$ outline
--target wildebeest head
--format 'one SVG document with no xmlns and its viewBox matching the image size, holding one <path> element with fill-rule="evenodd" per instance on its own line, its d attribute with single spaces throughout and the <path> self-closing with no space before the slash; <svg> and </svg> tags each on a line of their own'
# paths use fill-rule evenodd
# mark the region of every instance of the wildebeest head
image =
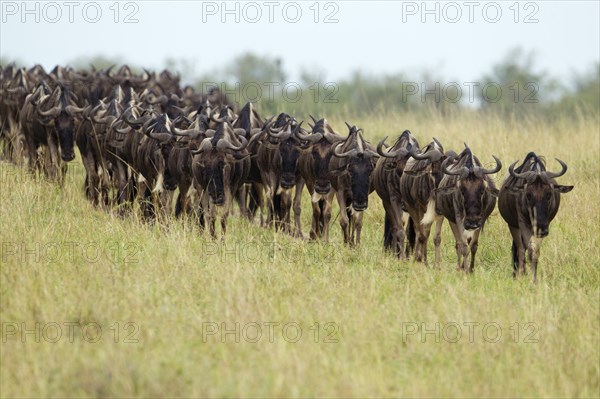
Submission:
<svg viewBox="0 0 600 399">
<path fill-rule="evenodd" d="M 74 140 L 75 116 L 84 111 L 72 103 L 73 99 L 71 94 L 66 87 L 59 83 L 52 94 L 38 108 L 38 113 L 43 123 L 54 128 L 58 139 L 59 150 L 61 155 L 62 160 L 67 162 L 73 160 L 75 156 L 74 151 Z M 51 107 L 44 111 L 43 108 Z"/>
<path fill-rule="evenodd" d="M 412 175 L 417 175 L 425 173 L 429 173 L 432 177 L 436 188 L 443 177 L 443 173 L 441 167 L 442 164 L 448 156 L 456 156 L 456 154 L 451 151 L 447 154 L 445 154 L 442 144 L 434 137 L 433 141 L 423 148 L 421 152 L 418 152 L 418 149 L 413 147 L 410 152 L 410 154 L 413 160 L 409 162 L 409 166 L 405 172 Z"/>
<path fill-rule="evenodd" d="M 385 167 L 387 169 L 394 169 L 397 175 L 401 177 L 407 162 L 411 155 L 419 149 L 419 143 L 409 130 L 405 130 L 396 141 L 396 142 L 389 151 L 385 152 L 383 150 L 387 136 L 377 145 L 377 153 L 381 156 L 394 161 L 386 162 Z"/>
<path fill-rule="evenodd" d="M 329 165 L 332 155 L 331 149 L 332 145 L 343 140 L 343 137 L 337 134 L 324 118 L 317 121 L 313 116 L 310 116 L 315 126 L 308 125 L 312 127 L 312 134 L 308 135 L 306 139 L 311 143 L 310 160 L 310 166 L 315 179 L 315 192 L 318 194 L 327 194 L 331 189 L 331 185 L 329 173 Z"/>
<path fill-rule="evenodd" d="M 198 170 L 197 179 L 207 192 L 212 203 L 218 206 L 222 206 L 226 205 L 226 191 L 231 171 L 232 164 L 240 161 L 244 159 L 249 155 L 245 149 L 248 143 L 242 134 L 237 134 L 228 122 L 222 122 L 218 127 L 216 131 L 207 131 L 207 136 L 201 143 L 198 150 L 192 152 L 196 157 L 194 161 L 199 167 Z"/>
<path fill-rule="evenodd" d="M 343 142 L 339 142 L 332 146 L 332 152 L 334 156 L 342 159 L 339 169 L 333 172 L 334 175 L 340 173 L 347 174 L 352 195 L 352 208 L 357 211 L 364 211 L 368 206 L 368 197 L 371 185 L 371 177 L 374 166 L 373 158 L 378 156 L 376 152 L 372 150 L 362 136 L 362 129 L 352 126 L 346 123 L 350 131 L 347 139 Z"/>
<path fill-rule="evenodd" d="M 550 222 L 558 210 L 560 199 L 560 193 L 567 193 L 571 191 L 574 186 L 557 185 L 554 178 L 559 177 L 565 174 L 567 170 L 567 165 L 562 161 L 557 159 L 561 166 L 561 171 L 557 173 L 546 171 L 544 160 L 531 151 L 526 157 L 522 165 L 515 170 L 514 167 L 517 161 L 510 165 L 509 170 L 509 174 L 514 178 L 525 182 L 525 185 L 519 185 L 511 186 L 511 190 L 521 195 L 521 206 L 526 207 L 530 220 L 534 235 L 539 238 L 546 237 L 549 233 L 549 226 Z"/>
<path fill-rule="evenodd" d="M 465 145 L 465 149 L 456 159 L 452 156 L 448 157 L 441 165 L 442 171 L 450 177 L 450 184 L 435 191 L 447 194 L 455 194 L 454 200 L 457 204 L 459 209 L 464 212 L 464 230 L 474 230 L 482 227 L 485 220 L 485 208 L 484 197 L 487 193 L 497 198 L 498 192 L 491 180 L 487 175 L 496 173 L 501 169 L 502 165 L 500 161 L 497 157 L 493 156 L 496 162 L 496 166 L 492 169 L 486 169 L 482 167 L 480 162 L 472 153 L 469 147 Z"/>
</svg>

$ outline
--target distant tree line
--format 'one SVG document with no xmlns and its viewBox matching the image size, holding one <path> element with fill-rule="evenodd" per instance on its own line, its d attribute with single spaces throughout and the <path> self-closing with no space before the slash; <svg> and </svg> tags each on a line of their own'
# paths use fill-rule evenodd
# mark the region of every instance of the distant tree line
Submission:
<svg viewBox="0 0 600 399">
<path fill-rule="evenodd" d="M 433 107 L 445 113 L 458 108 L 477 109 L 484 113 L 496 112 L 520 118 L 533 114 L 551 117 L 558 112 L 576 115 L 583 113 L 593 113 L 597 115 L 600 111 L 600 63 L 596 62 L 586 72 L 567 79 L 559 80 L 535 68 L 534 55 L 518 48 L 509 52 L 502 61 L 492 66 L 489 71 L 474 82 L 462 82 L 437 76 L 424 72 L 416 76 L 401 72 L 382 76 L 371 76 L 356 70 L 349 78 L 330 82 L 322 71 L 303 71 L 298 81 L 290 80 L 281 59 L 249 53 L 234 58 L 223 70 L 205 71 L 199 77 L 192 62 L 185 59 L 165 59 L 165 68 L 180 72 L 184 81 L 198 89 L 205 90 L 216 85 L 233 100 L 241 104 L 248 101 L 259 102 L 264 114 L 274 113 L 284 109 L 290 113 L 322 115 L 387 113 L 390 109 L 416 112 Z M 102 68 L 115 64 L 123 64 L 124 59 L 100 57 L 75 59 L 69 64 L 76 68 L 87 68 L 90 64 Z M 141 67 L 130 64 L 133 70 L 141 71 Z M 9 60 L 1 59 L 0 64 L 5 65 Z"/>
</svg>

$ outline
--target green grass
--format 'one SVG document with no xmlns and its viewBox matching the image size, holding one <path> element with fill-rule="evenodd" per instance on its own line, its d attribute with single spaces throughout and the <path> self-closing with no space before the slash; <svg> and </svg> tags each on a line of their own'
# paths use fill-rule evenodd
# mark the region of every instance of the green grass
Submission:
<svg viewBox="0 0 600 399">
<path fill-rule="evenodd" d="M 120 219 L 115 213 L 93 208 L 83 196 L 83 167 L 73 164 L 63 191 L 51 182 L 33 179 L 12 165 L 0 163 L 1 313 L 2 328 L 0 385 L 2 397 L 196 396 L 209 397 L 413 396 L 492 397 L 598 397 L 600 388 L 599 315 L 599 158 L 598 117 L 564 118 L 553 124 L 533 119 L 524 122 L 466 113 L 443 116 L 433 113 L 427 117 L 399 113 L 348 121 L 364 128 L 366 137 L 375 143 L 386 134 L 393 138 L 409 127 L 424 146 L 434 135 L 449 149 L 460 150 L 464 140 L 486 164 L 494 153 L 505 163 L 497 183 L 506 175 L 508 165 L 532 150 L 547 156 L 549 169 L 558 169 L 553 157 L 562 158 L 570 169 L 558 182 L 575 185 L 575 189 L 562 197 L 561 209 L 544 241 L 536 286 L 530 275 L 513 281 L 510 254 L 510 234 L 496 209 L 480 239 L 475 273 L 469 276 L 456 271 L 453 238 L 446 223 L 443 233 L 443 262 L 438 269 L 398 260 L 382 252 L 383 207 L 374 193 L 365 214 L 361 248 L 344 247 L 335 204 L 330 245 L 293 239 L 232 216 L 225 242 L 214 241 L 187 221 L 144 224 L 137 218 Z M 240 326 L 239 335 L 207 335 L 207 330 L 223 323 L 230 329 Z M 303 200 L 303 230 L 306 237 L 311 223 L 308 195 Z M 34 329 L 36 322 L 46 334 L 25 334 L 22 328 Z M 331 123 L 342 132 L 342 118 L 331 118 Z M 56 331 L 54 322 L 61 326 L 62 336 L 52 344 Z M 102 329 L 102 336 L 94 343 L 95 334 L 94 322 Z M 256 324 L 262 326 L 262 336 L 255 344 Z M 303 335 L 295 343 L 296 326 L 300 326 Z M 426 334 L 422 327 L 433 331 L 439 324 L 439 333 Z M 72 341 L 67 323 L 74 323 Z M 274 323 L 272 340 L 267 323 Z"/>
</svg>

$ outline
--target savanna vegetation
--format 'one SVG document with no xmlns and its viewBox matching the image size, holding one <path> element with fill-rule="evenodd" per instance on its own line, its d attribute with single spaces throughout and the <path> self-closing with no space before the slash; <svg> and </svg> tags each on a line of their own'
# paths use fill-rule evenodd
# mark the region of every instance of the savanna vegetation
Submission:
<svg viewBox="0 0 600 399">
<path fill-rule="evenodd" d="M 549 169 L 558 169 L 555 156 L 566 162 L 570 169 L 558 182 L 576 187 L 562 198 L 560 211 L 543 242 L 536 286 L 530 276 L 512 278 L 510 233 L 496 209 L 481 234 L 475 272 L 471 275 L 457 271 L 453 237 L 446 222 L 442 237 L 442 263 L 436 267 L 400 260 L 382 251 L 383 208 L 375 192 L 371 195 L 364 219 L 361 247 L 344 246 L 335 203 L 329 244 L 302 240 L 266 229 L 237 215 L 231 218 L 225 240 L 214 240 L 191 219 L 168 219 L 149 224 L 135 214 L 127 218 L 90 204 L 83 192 L 85 173 L 78 156 L 69 166 L 64 188 L 6 162 L 0 163 L 0 302 L 2 330 L 0 379 L 2 397 L 314 397 L 419 397 L 597 397 L 600 392 L 600 283 L 599 279 L 600 193 L 598 78 L 596 71 L 568 93 L 537 103 L 530 111 L 514 110 L 510 102 L 496 108 L 420 103 L 417 110 L 390 97 L 359 99 L 367 88 L 340 85 L 339 104 L 276 104 L 277 109 L 306 120 L 309 111 L 327 120 L 342 133 L 345 120 L 363 128 L 366 139 L 375 144 L 385 136 L 396 137 L 407 127 L 424 144 L 434 136 L 448 149 L 461 150 L 465 141 L 484 163 L 493 162 L 492 153 L 505 165 L 495 178 L 499 187 L 509 165 L 531 151 L 546 156 Z M 303 233 L 308 236 L 311 207 L 307 192 L 302 205 Z M 378 83 L 392 97 L 395 88 L 383 81 Z M 270 105 L 257 104 L 260 114 L 268 115 Z M 378 94 L 377 84 L 368 88 Z"/>
</svg>

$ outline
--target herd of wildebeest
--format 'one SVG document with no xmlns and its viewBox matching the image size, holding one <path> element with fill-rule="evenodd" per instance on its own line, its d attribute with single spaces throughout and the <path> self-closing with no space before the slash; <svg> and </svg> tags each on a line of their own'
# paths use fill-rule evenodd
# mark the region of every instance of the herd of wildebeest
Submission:
<svg viewBox="0 0 600 399">
<path fill-rule="evenodd" d="M 27 167 L 30 173 L 56 180 L 62 187 L 68 163 L 75 158 L 74 147 L 78 147 L 86 173 L 85 194 L 94 205 L 116 210 L 121 216 L 139 211 L 148 221 L 172 212 L 172 196 L 177 193 L 174 212 L 176 217 L 187 215 L 216 236 L 215 221 L 220 218 L 222 237 L 234 202 L 238 203 L 241 215 L 251 220 L 259 217 L 261 225 L 302 237 L 300 218 L 302 195 L 305 185 L 310 195 L 312 207 L 311 239 L 328 241 L 333 201 L 337 200 L 340 209 L 339 218 L 345 242 L 352 246 L 360 243 L 363 213 L 368 207 L 369 194 L 376 190 L 385 208 L 383 247 L 402 259 L 411 257 L 426 264 L 428 236 L 434 223 L 435 262 L 439 264 L 442 222 L 447 219 L 455 238 L 459 269 L 473 272 L 480 232 L 496 204 L 511 233 L 514 274 L 524 273 L 526 250 L 535 281 L 542 238 L 548 235 L 550 223 L 558 211 L 561 193 L 568 193 L 574 186 L 557 185 L 555 178 L 564 175 L 568 167 L 560 159 L 561 172 L 548 171 L 543 157 L 529 151 L 518 167 L 511 165 L 499 191 L 490 177 L 501 170 L 501 161 L 493 155 L 496 165 L 487 170 L 466 144 L 460 153 L 445 149 L 436 138 L 422 147 L 408 129 L 401 133 L 390 147 L 384 139 L 375 146 L 365 140 L 362 129 L 346 122 L 347 134 L 341 134 L 324 119 L 311 118 L 307 125 L 284 112 L 264 120 L 251 102 L 239 110 L 216 88 L 201 94 L 189 86 L 181 88 L 179 76 L 168 71 L 133 73 L 129 67 L 81 70 L 58 66 L 48 73 L 40 64 L 28 69 L 11 64 L 0 70 L 0 141 L 3 159 Z M 293 207 L 293 227 L 290 219 Z"/>
</svg>

